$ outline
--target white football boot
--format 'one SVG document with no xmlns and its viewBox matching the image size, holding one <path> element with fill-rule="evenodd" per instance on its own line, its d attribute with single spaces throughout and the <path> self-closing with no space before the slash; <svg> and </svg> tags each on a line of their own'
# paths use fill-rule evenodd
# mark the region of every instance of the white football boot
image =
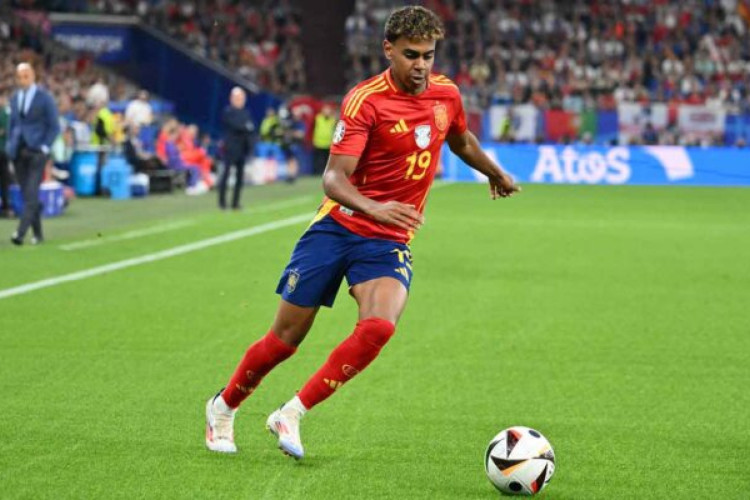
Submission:
<svg viewBox="0 0 750 500">
<path fill-rule="evenodd" d="M 237 448 L 234 442 L 233 428 L 236 411 L 228 407 L 221 396 L 221 391 L 208 400 L 206 406 L 206 445 L 209 450 L 217 452 L 228 453 L 237 453 Z"/>
<path fill-rule="evenodd" d="M 285 405 L 269 415 L 266 423 L 266 427 L 274 436 L 278 437 L 278 446 L 281 451 L 287 455 L 299 460 L 304 457 L 304 449 L 301 442 L 299 430 L 299 426 L 302 413 L 289 405 Z"/>
</svg>

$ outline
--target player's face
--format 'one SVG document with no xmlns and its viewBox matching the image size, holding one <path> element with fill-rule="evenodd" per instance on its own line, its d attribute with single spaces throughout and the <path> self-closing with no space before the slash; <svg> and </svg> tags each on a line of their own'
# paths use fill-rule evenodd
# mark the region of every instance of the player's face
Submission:
<svg viewBox="0 0 750 500">
<path fill-rule="evenodd" d="M 35 78 L 33 69 L 29 67 L 25 67 L 21 66 L 17 71 L 17 82 L 20 88 L 27 89 L 34 83 Z"/>
<path fill-rule="evenodd" d="M 242 91 L 232 91 L 230 97 L 230 102 L 233 107 L 240 109 L 245 107 L 246 101 L 246 94 Z"/>
<path fill-rule="evenodd" d="M 392 73 L 397 84 L 405 91 L 416 95 L 425 89 L 434 61 L 436 41 L 414 41 L 402 37 L 392 43 L 387 40 L 384 41 L 384 49 L 386 57 L 391 61 Z"/>
</svg>

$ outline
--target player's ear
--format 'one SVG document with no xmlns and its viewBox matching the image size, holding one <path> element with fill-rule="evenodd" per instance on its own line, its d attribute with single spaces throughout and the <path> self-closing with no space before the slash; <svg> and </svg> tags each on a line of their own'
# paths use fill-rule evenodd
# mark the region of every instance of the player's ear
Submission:
<svg viewBox="0 0 750 500">
<path fill-rule="evenodd" d="M 383 48 L 386 59 L 391 60 L 392 58 L 393 46 L 391 42 L 386 39 L 384 39 L 383 44 Z"/>
</svg>

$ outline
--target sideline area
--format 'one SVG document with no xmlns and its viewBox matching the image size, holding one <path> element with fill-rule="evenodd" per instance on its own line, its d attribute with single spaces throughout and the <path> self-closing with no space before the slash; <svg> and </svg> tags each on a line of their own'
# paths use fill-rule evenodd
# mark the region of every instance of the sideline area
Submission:
<svg viewBox="0 0 750 500">
<path fill-rule="evenodd" d="M 123 201 L 84 198 L 75 200 L 63 216 L 43 220 L 46 242 L 38 246 L 27 245 L 16 247 L 10 243 L 9 239 L 17 224 L 16 220 L 0 219 L 0 255 L 4 270 L 0 275 L 0 290 L 12 288 L 117 262 L 127 260 L 243 230 L 304 213 L 312 218 L 322 196 L 319 178 L 305 178 L 293 185 L 277 184 L 247 187 L 243 195 L 243 210 L 218 210 L 216 197 L 213 193 L 198 197 L 176 194 Z"/>
<path fill-rule="evenodd" d="M 105 198 L 78 198 L 73 200 L 63 215 L 43 220 L 46 241 L 44 246 L 57 246 L 81 239 L 100 238 L 119 231 L 141 229 L 184 217 L 187 218 L 209 214 L 218 213 L 216 193 L 212 192 L 202 196 L 190 196 L 180 193 L 160 195 L 151 195 L 144 198 L 118 201 Z M 260 210 L 269 203 L 290 200 L 303 196 L 323 197 L 320 178 L 300 178 L 294 185 L 279 183 L 268 185 L 245 187 L 242 198 L 244 210 L 234 214 L 241 217 L 245 214 Z M 0 219 L 0 253 L 9 250 L 29 250 L 12 248 L 9 238 L 16 227 L 18 220 Z M 317 203 L 317 198 L 310 201 L 311 207 Z M 231 215 L 235 212 L 228 211 L 227 215 Z"/>
</svg>

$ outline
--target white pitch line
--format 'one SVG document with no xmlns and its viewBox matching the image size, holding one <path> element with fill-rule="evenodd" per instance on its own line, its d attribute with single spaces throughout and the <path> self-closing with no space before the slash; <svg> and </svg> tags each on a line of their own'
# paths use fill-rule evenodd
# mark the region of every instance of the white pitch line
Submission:
<svg viewBox="0 0 750 500">
<path fill-rule="evenodd" d="M 177 221 L 127 232 L 122 234 L 109 237 L 96 238 L 78 241 L 61 245 L 57 248 L 66 251 L 78 250 L 115 242 L 128 240 L 156 234 L 189 226 L 195 224 L 196 220 L 184 220 L 182 221 Z M 247 211 L 252 214 L 272 212 L 283 209 L 310 203 L 315 198 L 312 196 L 305 196 L 259 206 L 256 208 L 251 208 Z"/>
<path fill-rule="evenodd" d="M 82 249 L 109 243 L 133 239 L 160 233 L 185 227 L 195 224 L 194 220 L 186 220 L 168 223 L 137 230 L 130 231 L 122 234 L 110 237 L 106 237 L 84 240 L 58 246 L 61 249 L 67 251 Z"/>
<path fill-rule="evenodd" d="M 154 253 L 119 261 L 85 270 L 38 281 L 0 291 L 0 300 L 6 298 L 31 292 L 37 290 L 54 286 L 67 282 L 76 281 L 103 274 L 188 253 L 221 244 L 249 237 L 304 222 L 308 222 L 312 220 L 314 213 L 304 213 L 280 220 L 202 240 Z"/>
<path fill-rule="evenodd" d="M 305 213 L 280 220 L 206 239 L 158 252 L 116 262 L 84 270 L 2 290 L 0 290 L 0 300 L 10 297 L 27 293 L 37 290 L 54 286 L 67 282 L 76 281 L 114 271 L 161 260 L 221 244 L 256 235 L 304 222 L 311 221 L 315 213 Z M 441 184 L 436 184 L 433 189 L 453 184 L 449 181 Z"/>
</svg>

